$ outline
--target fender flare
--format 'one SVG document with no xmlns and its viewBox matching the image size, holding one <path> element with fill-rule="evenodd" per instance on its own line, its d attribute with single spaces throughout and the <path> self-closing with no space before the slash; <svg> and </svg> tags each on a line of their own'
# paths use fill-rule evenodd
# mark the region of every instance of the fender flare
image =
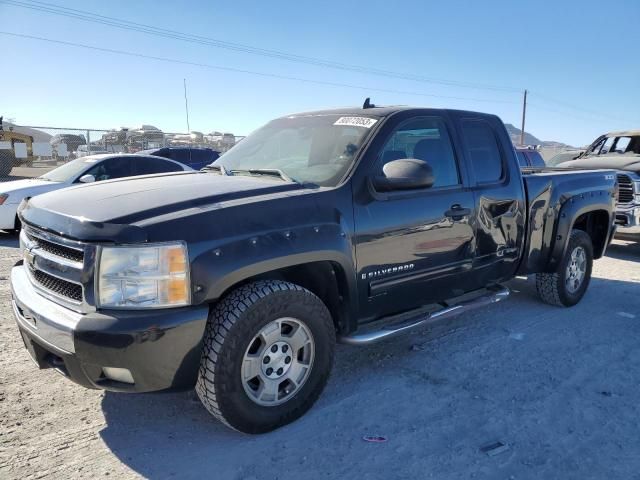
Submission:
<svg viewBox="0 0 640 480">
<path fill-rule="evenodd" d="M 554 234 L 554 244 L 547 265 L 546 272 L 552 272 L 556 270 L 557 266 L 566 253 L 569 237 L 577 219 L 584 214 L 596 211 L 602 211 L 606 212 L 608 219 L 607 231 L 610 232 L 614 217 L 611 213 L 610 198 L 607 191 L 601 191 L 588 194 L 579 194 L 568 199 L 561 207 L 557 219 L 557 225 Z M 594 203 L 594 199 L 601 199 Z M 609 238 L 605 239 L 608 243 Z"/>
</svg>

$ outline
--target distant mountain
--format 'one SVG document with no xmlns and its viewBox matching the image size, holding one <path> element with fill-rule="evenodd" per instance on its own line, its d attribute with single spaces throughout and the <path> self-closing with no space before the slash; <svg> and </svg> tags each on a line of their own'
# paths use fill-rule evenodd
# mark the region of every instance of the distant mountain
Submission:
<svg viewBox="0 0 640 480">
<path fill-rule="evenodd" d="M 524 145 L 540 145 L 544 147 L 548 147 L 558 149 L 565 149 L 575 148 L 568 145 L 561 142 L 553 141 L 544 141 L 539 139 L 533 135 L 525 131 L 524 136 Z M 514 145 L 520 145 L 521 130 L 513 125 L 506 123 L 505 126 L 509 134 Z"/>
<path fill-rule="evenodd" d="M 34 142 L 49 142 L 52 135 L 40 130 L 29 128 L 30 127 L 17 126 L 8 121 L 4 120 L 3 125 L 4 130 L 9 131 L 11 126 L 15 132 L 32 136 Z"/>
</svg>

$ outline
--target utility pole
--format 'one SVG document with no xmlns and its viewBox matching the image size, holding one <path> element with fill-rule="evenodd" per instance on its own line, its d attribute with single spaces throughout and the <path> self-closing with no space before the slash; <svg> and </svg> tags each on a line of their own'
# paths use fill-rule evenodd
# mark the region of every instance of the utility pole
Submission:
<svg viewBox="0 0 640 480">
<path fill-rule="evenodd" d="M 527 99 L 527 91 L 525 88 L 524 93 L 523 101 L 522 120 L 521 129 L 520 142 L 520 146 L 524 146 L 525 124 L 526 113 Z"/>
<path fill-rule="evenodd" d="M 187 133 L 190 133 L 189 116 L 188 104 L 187 95 L 186 79 L 183 79 L 184 91 L 185 105 L 186 117 L 187 129 Z"/>
</svg>

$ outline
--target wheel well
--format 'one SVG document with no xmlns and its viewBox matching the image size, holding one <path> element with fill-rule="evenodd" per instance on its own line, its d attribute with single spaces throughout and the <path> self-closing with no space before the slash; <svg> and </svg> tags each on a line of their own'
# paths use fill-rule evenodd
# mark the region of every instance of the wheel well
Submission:
<svg viewBox="0 0 640 480">
<path fill-rule="evenodd" d="M 584 231 L 590 236 L 593 245 L 594 255 L 595 259 L 602 257 L 604 251 L 606 246 L 606 242 L 609 230 L 609 214 L 604 210 L 596 210 L 580 215 L 576 220 L 572 228 Z"/>
<path fill-rule="evenodd" d="M 320 261 L 287 267 L 263 273 L 246 279 L 241 282 L 230 287 L 224 295 L 242 285 L 259 280 L 282 280 L 296 284 L 310 291 L 320 298 L 329 310 L 337 331 L 343 331 L 348 328 L 348 286 L 344 270 L 339 264 L 329 261 Z"/>
</svg>

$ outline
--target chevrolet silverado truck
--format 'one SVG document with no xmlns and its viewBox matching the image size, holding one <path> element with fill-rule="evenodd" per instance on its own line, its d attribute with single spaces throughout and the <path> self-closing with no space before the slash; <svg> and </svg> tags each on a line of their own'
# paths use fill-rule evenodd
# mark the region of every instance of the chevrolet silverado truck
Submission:
<svg viewBox="0 0 640 480">
<path fill-rule="evenodd" d="M 332 369 L 335 342 L 361 346 L 504 299 L 510 291 L 501 284 L 517 275 L 535 274 L 541 300 L 557 306 L 572 306 L 581 300 L 589 284 L 593 260 L 602 257 L 614 231 L 615 173 L 606 171 L 555 172 L 543 169 L 522 173 L 508 133 L 498 116 L 455 110 L 372 106 L 366 102 L 364 107 L 297 114 L 277 119 L 250 135 L 201 172 L 154 175 L 125 180 L 112 180 L 37 196 L 22 205 L 19 214 L 24 228 L 19 236 L 24 259 L 11 270 L 12 301 L 19 332 L 30 355 L 40 368 L 53 368 L 82 386 L 121 392 L 143 392 L 193 388 L 211 415 L 240 432 L 257 433 L 273 430 L 302 416 L 320 395 Z"/>
<path fill-rule="evenodd" d="M 617 233 L 622 237 L 631 237 L 631 239 L 640 240 L 640 130 L 628 130 L 630 131 L 611 132 L 599 137 L 576 159 L 558 164 L 560 168 L 574 168 L 591 169 L 600 168 L 617 170 L 617 177 L 619 188 L 616 210 Z"/>
</svg>

